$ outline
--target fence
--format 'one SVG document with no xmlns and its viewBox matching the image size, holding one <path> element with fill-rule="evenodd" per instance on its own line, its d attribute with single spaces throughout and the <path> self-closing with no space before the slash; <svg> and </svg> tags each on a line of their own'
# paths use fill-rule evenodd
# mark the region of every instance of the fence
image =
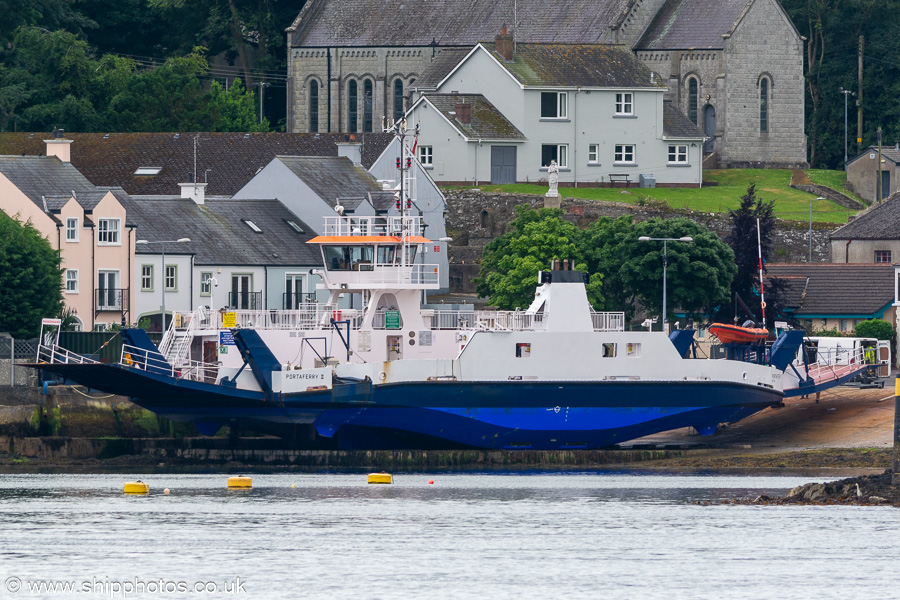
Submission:
<svg viewBox="0 0 900 600">
<path fill-rule="evenodd" d="M 17 367 L 15 363 L 30 362 L 35 362 L 39 338 L 28 340 L 17 340 L 4 336 L 0 340 L 0 386 L 7 386 L 14 385 L 21 386 L 36 385 L 37 379 L 37 371 L 33 369 Z"/>
</svg>

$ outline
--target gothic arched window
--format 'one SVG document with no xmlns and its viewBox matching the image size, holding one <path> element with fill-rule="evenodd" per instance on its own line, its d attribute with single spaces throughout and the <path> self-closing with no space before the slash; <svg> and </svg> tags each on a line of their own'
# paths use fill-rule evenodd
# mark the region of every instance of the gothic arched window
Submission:
<svg viewBox="0 0 900 600">
<path fill-rule="evenodd" d="M 309 132 L 315 133 L 319 131 L 319 83 L 315 80 L 311 80 L 309 86 Z"/>
<path fill-rule="evenodd" d="M 349 132 L 354 133 L 358 132 L 358 83 L 354 80 L 350 80 L 348 87 L 348 98 Z"/>
<path fill-rule="evenodd" d="M 691 76 L 688 80 L 688 116 L 692 123 L 696 125 L 698 124 L 699 86 L 697 78 Z"/>
<path fill-rule="evenodd" d="M 762 78 L 759 85 L 760 91 L 760 133 L 768 133 L 769 107 L 769 80 L 766 78 Z"/>
<path fill-rule="evenodd" d="M 394 121 L 398 121 L 402 119 L 404 115 L 404 98 L 403 81 L 399 78 L 394 81 Z"/>
<path fill-rule="evenodd" d="M 363 120 L 363 132 L 373 132 L 373 84 L 371 80 L 367 79 L 364 82 L 364 97 Z"/>
</svg>

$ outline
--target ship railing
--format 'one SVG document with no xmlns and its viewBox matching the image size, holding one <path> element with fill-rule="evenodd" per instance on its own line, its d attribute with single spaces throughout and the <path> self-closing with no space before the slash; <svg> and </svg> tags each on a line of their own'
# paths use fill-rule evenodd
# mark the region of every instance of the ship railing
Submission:
<svg viewBox="0 0 900 600">
<path fill-rule="evenodd" d="M 819 349 L 816 354 L 816 361 L 808 365 L 808 376 L 818 381 L 841 377 L 867 363 L 863 348 L 833 348 L 829 349 Z"/>
<path fill-rule="evenodd" d="M 56 364 L 86 364 L 97 363 L 98 361 L 56 345 L 45 345 L 41 344 L 38 348 L 37 357 L 37 362 L 41 363 Z"/>
<path fill-rule="evenodd" d="M 169 376 L 177 378 L 210 383 L 216 382 L 219 367 L 219 363 L 208 363 L 186 359 L 172 365 L 160 355 L 139 347 L 123 344 L 120 359 L 120 364 L 156 374 Z"/>
<path fill-rule="evenodd" d="M 351 217 L 335 216 L 325 217 L 325 236 L 422 236 L 424 231 L 423 218 L 418 216 L 395 216 L 357 216 Z"/>
<path fill-rule="evenodd" d="M 219 315 L 219 327 L 226 328 L 234 328 L 267 330 L 296 330 L 330 328 L 330 319 L 341 320 L 342 310 L 335 304 L 304 303 L 299 305 L 297 309 L 285 310 L 235 310 Z M 346 311 L 349 315 L 355 311 Z"/>
<path fill-rule="evenodd" d="M 603 332 L 624 331 L 625 327 L 625 316 L 624 312 L 596 312 L 592 311 L 591 315 L 594 331 L 599 332 Z"/>
</svg>

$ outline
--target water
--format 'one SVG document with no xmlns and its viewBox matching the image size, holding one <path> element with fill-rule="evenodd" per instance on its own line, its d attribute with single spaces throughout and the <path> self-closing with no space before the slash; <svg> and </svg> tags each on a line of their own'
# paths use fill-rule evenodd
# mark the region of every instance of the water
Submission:
<svg viewBox="0 0 900 600">
<path fill-rule="evenodd" d="M 900 598 L 896 574 L 900 554 L 899 511 L 889 507 L 699 506 L 696 501 L 775 494 L 818 478 L 569 473 L 561 474 L 396 474 L 394 486 L 367 486 L 365 474 L 256 474 L 252 491 L 227 491 L 225 475 L 139 475 L 152 486 L 150 496 L 123 496 L 122 484 L 137 477 L 118 475 L 0 475 L 0 541 L 0 597 L 138 597 L 124 586 L 142 584 L 146 597 L 353 598 L 593 598 Z M 40 580 L 71 581 L 80 592 L 31 592 Z M 180 583 L 189 589 L 185 594 L 172 587 Z"/>
</svg>

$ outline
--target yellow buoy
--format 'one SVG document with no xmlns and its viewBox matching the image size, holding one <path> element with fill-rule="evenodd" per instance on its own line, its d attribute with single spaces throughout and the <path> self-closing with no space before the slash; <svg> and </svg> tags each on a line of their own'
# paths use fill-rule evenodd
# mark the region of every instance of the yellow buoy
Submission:
<svg viewBox="0 0 900 600">
<path fill-rule="evenodd" d="M 234 476 L 228 478 L 227 484 L 228 488 L 233 488 L 246 489 L 252 487 L 252 478 L 245 476 Z"/>
<path fill-rule="evenodd" d="M 368 484 L 392 484 L 392 475 L 385 472 L 379 473 L 370 473 L 368 476 Z"/>
<path fill-rule="evenodd" d="M 139 480 L 135 482 L 126 482 L 124 485 L 124 494 L 149 494 L 149 484 L 143 482 Z"/>
</svg>

